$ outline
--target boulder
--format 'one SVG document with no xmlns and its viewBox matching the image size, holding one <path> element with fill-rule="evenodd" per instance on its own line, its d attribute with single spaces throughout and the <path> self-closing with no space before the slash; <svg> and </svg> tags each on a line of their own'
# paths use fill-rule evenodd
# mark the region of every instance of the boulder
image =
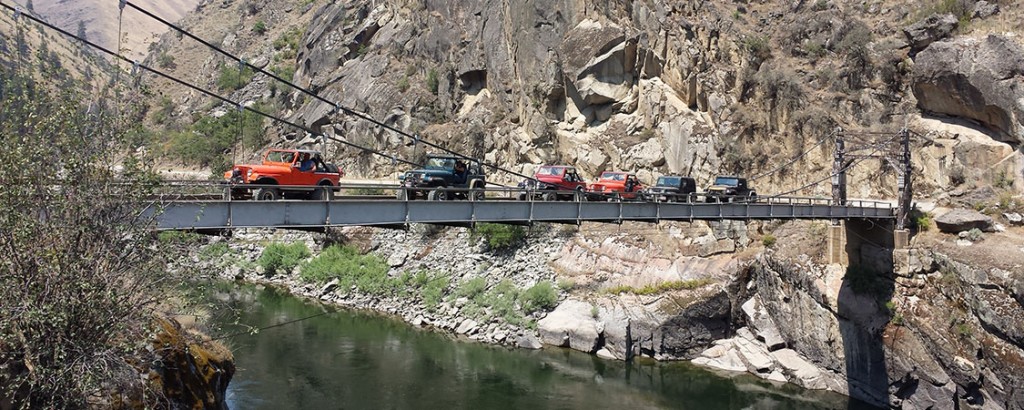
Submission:
<svg viewBox="0 0 1024 410">
<path fill-rule="evenodd" d="M 577 300 L 566 300 L 537 324 L 541 341 L 545 344 L 571 348 L 577 350 L 590 353 L 597 349 L 600 336 L 603 331 L 603 326 L 592 317 L 592 304 Z"/>
<path fill-rule="evenodd" d="M 988 130 L 990 135 L 997 140 L 1015 145 L 1024 143 L 1024 104 L 1019 103 L 1024 100 L 1024 48 L 1011 38 L 997 35 L 989 35 L 983 39 L 967 38 L 938 42 L 932 44 L 916 56 L 913 72 L 913 92 L 921 109 L 929 113 L 956 117 L 976 121 Z"/>
<path fill-rule="evenodd" d="M 940 231 L 947 233 L 955 233 L 972 230 L 976 228 L 983 231 L 991 231 L 993 227 L 993 219 L 976 211 L 964 209 L 957 209 L 941 215 L 934 220 Z"/>
<path fill-rule="evenodd" d="M 1024 217 L 1019 213 L 1003 213 L 1004 216 L 1011 225 L 1017 226 L 1024 225 Z"/>
<path fill-rule="evenodd" d="M 789 374 L 793 382 L 803 387 L 810 389 L 824 389 L 826 385 L 819 368 L 804 359 L 795 351 L 791 349 L 782 349 L 777 351 L 771 352 L 771 355 L 780 366 L 784 369 L 785 373 Z"/>
<path fill-rule="evenodd" d="M 543 346 L 540 341 L 537 337 L 532 334 L 528 334 L 520 336 L 515 343 L 518 347 L 528 349 L 539 349 Z"/>
<path fill-rule="evenodd" d="M 982 1 L 977 2 L 972 10 L 972 18 L 986 18 L 999 13 L 1000 9 L 998 4 L 991 3 L 987 1 L 982 0 Z"/>
<path fill-rule="evenodd" d="M 952 14 L 934 14 L 903 29 L 904 34 L 911 47 L 910 54 L 912 56 L 923 50 L 931 44 L 935 42 L 949 37 L 958 25 L 958 19 Z"/>
<path fill-rule="evenodd" d="M 785 346 L 785 341 L 782 337 L 775 323 L 764 307 L 762 303 L 759 295 L 755 295 L 740 307 L 747 318 L 747 322 L 753 329 L 756 339 L 765 343 L 769 350 L 775 350 Z"/>
</svg>

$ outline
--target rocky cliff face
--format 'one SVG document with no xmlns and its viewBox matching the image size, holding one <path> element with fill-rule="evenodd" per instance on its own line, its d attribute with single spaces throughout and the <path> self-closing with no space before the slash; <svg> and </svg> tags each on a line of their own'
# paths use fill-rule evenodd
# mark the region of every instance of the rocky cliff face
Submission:
<svg viewBox="0 0 1024 410">
<path fill-rule="evenodd" d="M 420 137 L 522 172 L 542 163 L 573 163 L 588 177 L 609 169 L 636 171 L 645 182 L 667 172 L 694 175 L 702 186 L 719 172 L 756 176 L 808 151 L 792 164 L 753 181 L 760 193 L 786 192 L 822 180 L 796 194 L 827 196 L 833 129 L 893 131 L 905 126 L 926 137 L 914 141 L 916 199 L 943 205 L 976 208 L 998 216 L 1016 206 L 1022 187 L 1021 74 L 1021 9 L 1010 2 L 958 2 L 958 10 L 940 10 L 945 2 L 765 1 L 761 2 L 397 1 L 333 1 L 300 8 L 287 1 L 270 1 L 250 15 L 240 2 L 205 3 L 201 8 L 229 23 L 214 25 L 194 15 L 187 24 L 221 39 L 227 48 L 268 66 L 294 62 L 296 83 Z M 816 224 L 691 224 L 620 230 L 588 227 L 567 239 L 546 265 L 528 267 L 579 284 L 564 303 L 547 317 L 539 335 L 548 342 L 620 359 L 638 354 L 667 359 L 687 359 L 816 388 L 837 390 L 877 404 L 911 408 L 967 406 L 1020 408 L 1022 393 L 1011 372 L 1020 356 L 1019 323 L 1005 318 L 1021 317 L 1020 271 L 1016 252 L 985 259 L 961 254 L 971 243 L 942 248 L 948 237 L 922 244 L 914 257 L 951 261 L 863 279 L 840 266 L 822 266 L 823 225 Z M 238 99 L 275 101 L 290 118 L 347 140 L 415 160 L 425 148 L 256 77 L 253 83 L 235 92 Z M 850 197 L 894 197 L 895 177 L 887 162 L 870 160 L 850 171 Z M 388 160 L 328 145 L 331 155 L 356 177 L 384 177 L 398 170 Z M 618 287 L 642 288 L 671 282 L 691 284 L 693 288 L 643 294 L 613 291 Z M 303 34 L 293 55 L 272 41 L 293 27 Z M 323 141 L 276 127 L 282 143 L 316 145 Z M 205 56 L 189 69 L 205 80 L 216 72 L 217 59 Z M 205 115 L 200 98 L 174 97 L 182 111 Z M 249 30 L 258 19 L 270 23 L 270 38 L 255 37 Z M 857 261 L 885 260 L 886 249 L 871 246 Z M 769 236 L 780 238 L 771 256 L 758 256 Z M 163 45 L 177 56 L 189 48 L 168 37 Z M 515 181 L 511 175 L 494 175 L 494 181 Z"/>
</svg>

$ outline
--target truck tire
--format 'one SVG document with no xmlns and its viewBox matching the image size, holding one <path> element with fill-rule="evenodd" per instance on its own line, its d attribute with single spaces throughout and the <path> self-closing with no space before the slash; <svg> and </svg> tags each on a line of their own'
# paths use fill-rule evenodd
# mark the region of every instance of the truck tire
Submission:
<svg viewBox="0 0 1024 410">
<path fill-rule="evenodd" d="M 542 194 L 541 199 L 544 201 L 557 201 L 558 198 L 556 193 L 552 191 L 547 191 Z"/>
<path fill-rule="evenodd" d="M 588 200 L 587 194 L 584 191 L 581 187 L 577 187 L 574 192 L 574 197 L 575 201 L 580 202 L 584 202 Z"/>
<path fill-rule="evenodd" d="M 261 188 L 256 191 L 255 196 L 256 199 L 262 201 L 273 201 L 277 200 L 281 198 L 281 193 L 279 189 L 275 188 Z"/>
<path fill-rule="evenodd" d="M 321 201 L 325 200 L 329 201 L 334 199 L 334 191 L 331 185 L 321 185 L 310 194 L 312 200 Z"/>
<path fill-rule="evenodd" d="M 437 201 L 447 201 L 451 195 L 446 191 L 441 188 L 436 188 L 431 190 L 428 194 L 428 200 Z"/>
</svg>

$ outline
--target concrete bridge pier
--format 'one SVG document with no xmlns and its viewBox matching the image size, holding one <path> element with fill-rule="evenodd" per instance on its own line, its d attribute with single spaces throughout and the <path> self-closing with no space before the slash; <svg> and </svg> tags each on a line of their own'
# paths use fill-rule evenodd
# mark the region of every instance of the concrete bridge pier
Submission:
<svg viewBox="0 0 1024 410">
<path fill-rule="evenodd" d="M 909 232 L 905 230 L 894 230 L 891 222 L 875 221 L 859 219 L 841 220 L 838 225 L 829 225 L 827 235 L 827 262 L 849 266 L 861 266 L 877 272 L 891 272 L 893 268 L 893 250 L 906 249 L 909 239 Z"/>
</svg>

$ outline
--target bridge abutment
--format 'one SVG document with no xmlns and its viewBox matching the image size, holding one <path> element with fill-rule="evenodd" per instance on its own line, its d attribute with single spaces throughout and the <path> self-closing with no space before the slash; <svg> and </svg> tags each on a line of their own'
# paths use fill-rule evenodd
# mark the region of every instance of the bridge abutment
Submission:
<svg viewBox="0 0 1024 410">
<path fill-rule="evenodd" d="M 861 266 L 878 272 L 891 271 L 893 267 L 893 250 L 906 248 L 909 236 L 908 232 L 904 230 L 893 230 L 891 224 L 882 224 L 876 221 L 852 219 L 843 221 L 836 225 L 830 225 L 827 234 L 827 259 L 829 264 L 838 264 L 846 266 Z"/>
</svg>

